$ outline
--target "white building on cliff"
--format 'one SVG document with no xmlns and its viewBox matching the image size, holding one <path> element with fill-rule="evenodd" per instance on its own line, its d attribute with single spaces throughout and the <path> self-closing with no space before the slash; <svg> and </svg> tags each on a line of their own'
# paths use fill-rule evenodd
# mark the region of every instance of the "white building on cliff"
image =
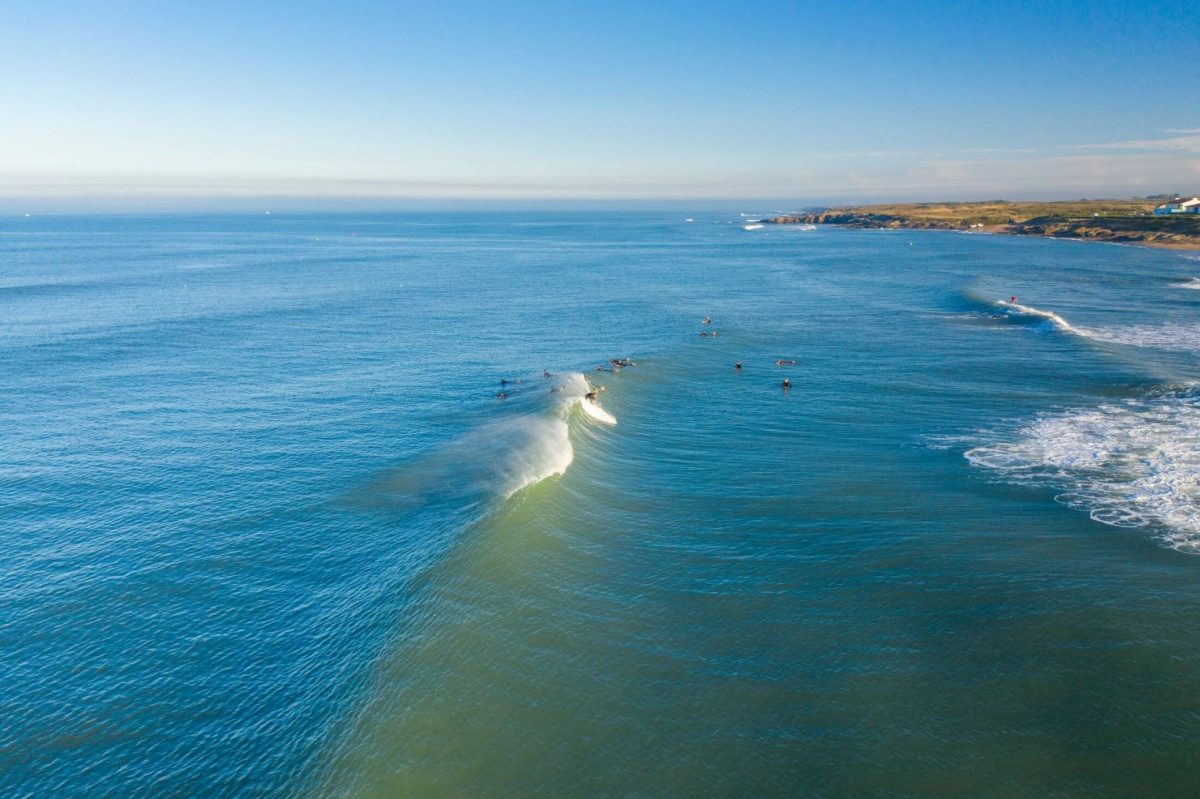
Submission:
<svg viewBox="0 0 1200 799">
<path fill-rule="evenodd" d="M 1166 215 L 1186 213 L 1200 214 L 1200 198 L 1195 197 L 1188 199 L 1178 197 L 1153 209 L 1155 215 Z"/>
</svg>

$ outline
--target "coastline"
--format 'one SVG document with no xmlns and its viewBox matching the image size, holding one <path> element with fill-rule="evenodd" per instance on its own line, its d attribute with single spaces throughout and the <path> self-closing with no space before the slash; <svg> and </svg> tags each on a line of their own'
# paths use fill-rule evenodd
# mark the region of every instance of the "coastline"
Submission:
<svg viewBox="0 0 1200 799">
<path fill-rule="evenodd" d="M 818 224 L 867 229 L 930 229 L 1114 243 L 1183 251 L 1200 251 L 1200 215 L 1153 216 L 1154 202 L 1148 200 L 1095 200 L 1031 203 L 999 201 L 975 203 L 936 203 L 834 207 L 801 214 L 768 217 L 757 221 L 763 224 Z"/>
</svg>

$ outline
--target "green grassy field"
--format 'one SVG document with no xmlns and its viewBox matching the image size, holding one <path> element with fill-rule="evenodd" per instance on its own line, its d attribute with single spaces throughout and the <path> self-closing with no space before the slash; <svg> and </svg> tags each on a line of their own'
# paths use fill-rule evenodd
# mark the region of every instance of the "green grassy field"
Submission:
<svg viewBox="0 0 1200 799">
<path fill-rule="evenodd" d="M 857 206 L 829 210 L 838 212 L 891 217 L 913 221 L 937 222 L 964 227 L 974 224 L 995 225 L 1018 224 L 1037 219 L 1075 220 L 1096 217 L 1131 219 L 1145 217 L 1154 220 L 1153 212 L 1156 202 L 1142 199 L 1120 200 L 1105 199 L 1049 202 L 1019 202 L 997 201 L 962 203 L 921 203 Z"/>
</svg>

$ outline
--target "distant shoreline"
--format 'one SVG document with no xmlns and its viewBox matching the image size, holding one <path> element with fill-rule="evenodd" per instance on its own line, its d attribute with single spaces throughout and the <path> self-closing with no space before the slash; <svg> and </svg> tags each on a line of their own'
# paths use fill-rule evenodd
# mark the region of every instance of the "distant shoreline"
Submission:
<svg viewBox="0 0 1200 799">
<path fill-rule="evenodd" d="M 936 229 L 1129 244 L 1175 250 L 1200 251 L 1200 214 L 1153 216 L 1154 201 L 1150 199 L 1127 200 L 1089 200 L 1050 202 L 1022 202 L 928 203 L 834 207 L 802 214 L 770 217 L 759 220 L 762 224 L 825 224 L 864 229 Z"/>
</svg>

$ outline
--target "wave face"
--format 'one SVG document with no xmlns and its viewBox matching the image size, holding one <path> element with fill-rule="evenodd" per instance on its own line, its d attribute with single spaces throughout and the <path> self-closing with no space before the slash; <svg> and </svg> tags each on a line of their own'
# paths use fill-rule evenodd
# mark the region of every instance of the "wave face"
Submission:
<svg viewBox="0 0 1200 799">
<path fill-rule="evenodd" d="M 1193 277 L 1189 280 L 1173 284 L 1173 287 L 1183 289 L 1196 290 L 1200 290 L 1200 278 Z"/>
<path fill-rule="evenodd" d="M 1063 491 L 1055 498 L 1061 503 L 1087 512 L 1096 521 L 1113 526 L 1151 529 L 1169 548 L 1200 555 L 1200 388 L 1193 384 L 1181 390 L 1160 392 L 1149 397 L 1039 417 L 1013 434 L 968 450 L 964 455 L 972 465 L 990 471 L 1016 484 L 1053 487 Z"/>
</svg>

